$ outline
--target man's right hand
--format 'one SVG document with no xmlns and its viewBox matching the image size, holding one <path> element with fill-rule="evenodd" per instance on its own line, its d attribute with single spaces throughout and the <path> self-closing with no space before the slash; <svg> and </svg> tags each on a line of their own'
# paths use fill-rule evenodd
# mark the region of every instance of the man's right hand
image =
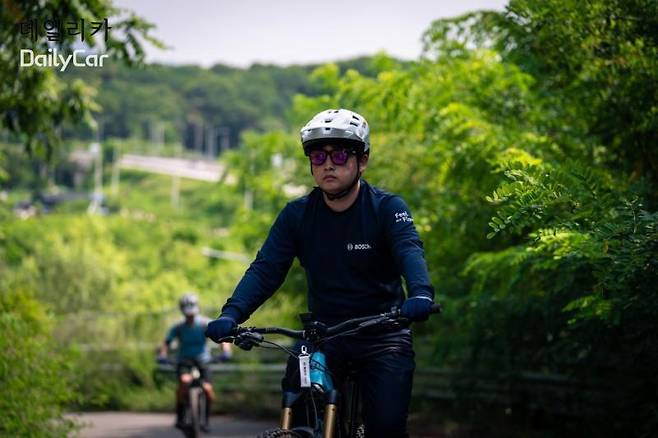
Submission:
<svg viewBox="0 0 658 438">
<path fill-rule="evenodd" d="M 217 343 L 219 343 L 221 339 L 226 337 L 232 335 L 234 330 L 237 326 L 236 321 L 232 317 L 226 316 L 221 316 L 216 320 L 209 322 L 206 330 L 205 335 L 212 340 Z"/>
</svg>

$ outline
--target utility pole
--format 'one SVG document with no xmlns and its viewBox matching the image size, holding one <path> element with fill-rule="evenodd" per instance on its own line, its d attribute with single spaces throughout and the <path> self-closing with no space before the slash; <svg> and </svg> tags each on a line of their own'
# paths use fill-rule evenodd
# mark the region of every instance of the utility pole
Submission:
<svg viewBox="0 0 658 438">
<path fill-rule="evenodd" d="M 156 121 L 152 119 L 149 124 L 150 126 L 150 132 L 151 142 L 156 151 L 156 155 L 160 156 L 162 153 L 164 142 L 164 123 L 160 120 Z"/>
<path fill-rule="evenodd" d="M 180 175 L 172 175 L 171 201 L 172 207 L 177 210 L 179 209 L 180 201 Z M 177 147 L 176 152 L 177 158 L 181 158 L 182 152 L 182 144 L 179 143 Z"/>
<path fill-rule="evenodd" d="M 88 207 L 88 214 L 94 214 L 102 212 L 103 196 L 103 182 L 102 178 L 103 164 L 103 150 L 101 144 L 103 136 L 103 122 L 101 118 L 97 122 L 96 141 L 90 145 L 90 152 L 94 157 L 94 190 L 90 204 Z"/>
<path fill-rule="evenodd" d="M 247 210 L 253 210 L 253 204 L 254 198 L 252 190 L 246 184 L 244 194 L 244 205 Z M 251 156 L 249 158 L 250 175 L 253 175 L 255 172 L 254 165 L 254 161 Z M 253 153 L 250 151 L 250 155 Z"/>
<path fill-rule="evenodd" d="M 119 163 L 121 156 L 118 146 L 114 148 L 113 156 L 113 160 L 111 189 L 111 193 L 113 197 L 117 197 L 119 193 L 120 173 L 120 168 Z"/>
<path fill-rule="evenodd" d="M 216 129 L 213 125 L 206 127 L 206 149 L 208 156 L 208 158 L 213 159 L 216 154 L 216 139 L 217 141 Z"/>
<path fill-rule="evenodd" d="M 199 155 L 203 155 L 203 127 L 201 123 L 193 122 L 194 142 L 194 148 Z"/>
<path fill-rule="evenodd" d="M 88 207 L 88 213 L 91 214 L 99 213 L 101 207 L 103 194 L 102 193 L 102 148 L 100 142 L 95 142 L 90 145 L 90 152 L 94 157 L 94 190 L 91 197 L 91 201 Z"/>
<path fill-rule="evenodd" d="M 220 144 L 220 153 L 230 148 L 230 128 L 228 127 L 223 127 L 218 130 L 220 131 L 219 132 L 221 137 Z"/>
</svg>

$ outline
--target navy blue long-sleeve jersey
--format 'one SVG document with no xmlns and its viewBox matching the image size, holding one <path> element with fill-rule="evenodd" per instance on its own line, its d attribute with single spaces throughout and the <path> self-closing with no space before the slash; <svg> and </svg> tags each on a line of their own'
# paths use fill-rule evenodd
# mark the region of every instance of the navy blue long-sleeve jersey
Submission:
<svg viewBox="0 0 658 438">
<path fill-rule="evenodd" d="M 278 216 L 264 244 L 222 310 L 223 314 L 231 316 L 239 323 L 243 322 L 282 285 L 295 256 L 299 260 L 307 275 L 309 309 L 318 320 L 331 324 L 352 318 L 388 311 L 394 306 L 400 306 L 404 298 L 401 276 L 405 278 L 409 295 L 434 298 L 434 291 L 430 282 L 422 245 L 405 202 L 398 196 L 387 193 L 361 180 L 360 192 L 355 202 L 346 211 L 334 212 L 326 204 L 318 187 L 308 195 L 288 203 Z"/>
</svg>

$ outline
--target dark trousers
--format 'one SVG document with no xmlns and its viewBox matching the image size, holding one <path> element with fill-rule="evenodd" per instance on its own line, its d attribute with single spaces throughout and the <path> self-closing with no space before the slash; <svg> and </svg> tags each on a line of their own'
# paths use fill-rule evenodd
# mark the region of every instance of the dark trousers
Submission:
<svg viewBox="0 0 658 438">
<path fill-rule="evenodd" d="M 391 333 L 342 337 L 336 338 L 324 344 L 321 349 L 326 354 L 328 367 L 334 378 L 334 383 L 338 388 L 350 370 L 356 372 L 357 381 L 360 389 L 366 438 L 399 438 L 408 436 L 406 427 L 415 363 L 410 330 L 407 329 Z M 291 357 L 288 361 L 287 369 L 281 385 L 284 391 L 299 391 L 299 368 L 297 359 Z"/>
</svg>

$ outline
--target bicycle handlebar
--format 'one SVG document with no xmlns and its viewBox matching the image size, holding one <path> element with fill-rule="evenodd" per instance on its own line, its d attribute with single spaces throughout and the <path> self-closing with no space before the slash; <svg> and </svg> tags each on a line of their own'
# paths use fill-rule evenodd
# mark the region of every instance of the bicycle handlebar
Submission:
<svg viewBox="0 0 658 438">
<path fill-rule="evenodd" d="M 303 339 L 305 331 L 303 330 L 296 330 L 287 328 L 279 327 L 269 327 L 261 328 L 253 327 L 245 328 L 237 327 L 237 334 L 248 331 L 253 333 L 264 334 L 281 334 L 293 338 L 299 339 Z"/>
<path fill-rule="evenodd" d="M 324 324 L 314 321 L 310 323 L 311 329 L 297 330 L 281 327 L 237 327 L 232 335 L 226 338 L 221 339 L 220 342 L 232 342 L 239 338 L 247 339 L 249 343 L 260 343 L 263 339 L 263 334 L 281 334 L 294 339 L 303 339 L 310 340 L 312 336 L 318 336 L 322 339 L 332 336 L 338 336 L 345 332 L 354 330 L 358 331 L 381 324 L 388 322 L 402 322 L 408 319 L 400 317 L 400 309 L 396 308 L 389 312 L 363 317 L 354 318 L 329 327 L 324 326 Z M 432 305 L 430 313 L 437 314 L 442 312 L 442 306 L 437 303 Z"/>
</svg>

